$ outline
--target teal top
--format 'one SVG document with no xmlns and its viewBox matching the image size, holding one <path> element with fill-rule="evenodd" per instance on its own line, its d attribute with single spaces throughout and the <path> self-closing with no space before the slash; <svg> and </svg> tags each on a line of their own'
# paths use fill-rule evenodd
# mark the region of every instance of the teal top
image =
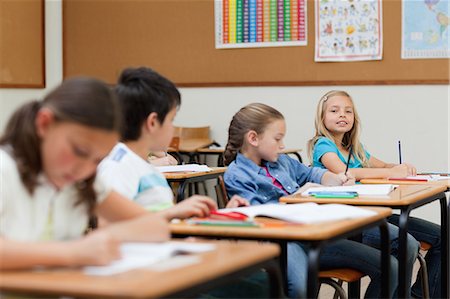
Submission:
<svg viewBox="0 0 450 299">
<path fill-rule="evenodd" d="M 340 160 L 345 164 L 347 163 L 347 158 L 349 157 L 344 157 L 342 153 L 339 150 L 334 142 L 328 138 L 324 137 L 320 137 L 317 141 L 313 149 L 313 162 L 312 166 L 317 167 L 326 168 L 321 161 L 322 156 L 327 153 L 330 152 L 336 153 Z M 361 161 L 353 155 L 350 160 L 349 168 L 363 168 Z M 364 151 L 366 155 L 367 159 L 370 159 L 370 155 L 365 149 Z"/>
</svg>

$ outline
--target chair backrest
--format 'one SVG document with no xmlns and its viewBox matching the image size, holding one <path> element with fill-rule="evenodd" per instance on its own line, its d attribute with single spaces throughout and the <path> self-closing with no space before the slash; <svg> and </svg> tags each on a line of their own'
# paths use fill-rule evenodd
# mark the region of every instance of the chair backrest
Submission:
<svg viewBox="0 0 450 299">
<path fill-rule="evenodd" d="M 217 198 L 217 203 L 219 208 L 225 208 L 229 200 L 224 181 L 223 176 L 219 176 L 218 179 L 218 181 L 215 187 L 216 194 Z"/>
<path fill-rule="evenodd" d="M 181 140 L 188 139 L 209 139 L 210 137 L 210 127 L 208 126 L 205 126 L 201 127 L 175 127 L 174 136 L 178 136 Z"/>
<path fill-rule="evenodd" d="M 209 137 L 210 133 L 210 126 L 205 126 L 203 127 L 175 127 L 174 134 L 175 137 L 179 137 L 179 152 L 194 152 L 200 148 L 204 148 L 216 143 Z"/>
</svg>

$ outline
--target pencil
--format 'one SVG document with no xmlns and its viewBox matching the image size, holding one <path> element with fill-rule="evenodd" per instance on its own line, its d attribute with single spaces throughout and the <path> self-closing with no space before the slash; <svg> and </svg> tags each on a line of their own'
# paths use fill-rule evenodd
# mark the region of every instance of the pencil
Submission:
<svg viewBox="0 0 450 299">
<path fill-rule="evenodd" d="M 351 144 L 349 151 L 348 159 L 347 160 L 345 172 L 344 174 L 346 175 L 348 170 L 350 161 L 352 154 L 352 146 Z"/>
</svg>

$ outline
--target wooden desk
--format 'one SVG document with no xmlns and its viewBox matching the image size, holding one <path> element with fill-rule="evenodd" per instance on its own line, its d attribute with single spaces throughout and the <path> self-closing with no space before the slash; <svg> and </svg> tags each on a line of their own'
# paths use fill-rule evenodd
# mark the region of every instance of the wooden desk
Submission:
<svg viewBox="0 0 450 299">
<path fill-rule="evenodd" d="M 176 196 L 177 202 L 183 201 L 185 193 L 185 188 L 188 184 L 192 183 L 201 182 L 212 179 L 217 179 L 218 177 L 223 175 L 227 168 L 225 167 L 209 167 L 213 170 L 205 172 L 174 172 L 170 173 L 170 172 L 163 173 L 169 184 L 175 183 L 179 183 L 179 184 Z"/>
<path fill-rule="evenodd" d="M 401 185 L 393 191 L 387 196 L 379 197 L 361 196 L 353 199 L 345 198 L 325 198 L 303 197 L 299 194 L 280 198 L 280 202 L 289 203 L 314 202 L 319 203 L 338 203 L 356 205 L 373 205 L 390 207 L 401 210 L 399 222 L 399 290 L 399 298 L 404 298 L 408 287 L 405 280 L 405 275 L 407 250 L 406 241 L 409 215 L 412 210 L 436 200 L 440 200 L 441 214 L 441 240 L 443 248 L 441 250 L 442 269 L 441 273 L 442 277 L 442 297 L 449 298 L 448 288 L 447 283 L 449 267 L 448 262 L 449 247 L 448 242 L 448 210 L 445 193 L 447 186 L 440 184 L 425 184 L 419 185 Z"/>
<path fill-rule="evenodd" d="M 200 262 L 179 268 L 160 271 L 149 269 L 138 269 L 115 275 L 107 276 L 89 276 L 76 269 L 60 269 L 40 271 L 1 271 L 0 291 L 29 295 L 68 296 L 91 298 L 156 298 L 172 296 L 177 298 L 197 295 L 201 292 L 207 291 L 226 282 L 233 281 L 240 277 L 244 277 L 257 270 L 263 268 L 267 269 L 272 285 L 272 295 L 280 297 L 281 281 L 278 264 L 275 260 L 281 250 L 274 244 L 264 244 L 253 242 L 243 242 L 233 243 L 226 241 L 215 241 L 217 248 L 212 251 L 196 255 L 200 258 Z"/>
<path fill-rule="evenodd" d="M 327 222 L 316 224 L 295 225 L 276 220 L 264 218 L 257 218 L 257 221 L 264 223 L 266 227 L 232 227 L 210 226 L 191 225 L 185 221 L 170 224 L 170 228 L 173 236 L 196 236 L 218 238 L 245 239 L 254 240 L 264 240 L 278 243 L 281 248 L 281 260 L 282 274 L 286 276 L 287 254 L 287 241 L 300 241 L 308 243 L 310 247 L 308 254 L 308 298 L 315 298 L 317 295 L 318 285 L 319 257 L 321 248 L 328 243 L 334 240 L 340 239 L 359 234 L 364 230 L 372 227 L 379 226 L 382 238 L 382 263 L 381 268 L 383 272 L 382 282 L 384 287 L 382 297 L 388 297 L 390 245 L 389 240 L 386 217 L 390 216 L 392 212 L 391 208 L 371 207 L 366 208 L 378 212 L 374 216 L 355 219 Z"/>
</svg>

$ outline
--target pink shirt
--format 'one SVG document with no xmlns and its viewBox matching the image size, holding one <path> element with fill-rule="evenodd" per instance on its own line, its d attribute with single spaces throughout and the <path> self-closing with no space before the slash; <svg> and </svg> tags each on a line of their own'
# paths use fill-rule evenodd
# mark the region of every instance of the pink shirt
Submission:
<svg viewBox="0 0 450 299">
<path fill-rule="evenodd" d="M 280 189 L 287 194 L 287 192 L 283 187 L 269 172 L 267 167 L 266 166 L 262 166 L 262 167 L 266 172 L 266 176 L 270 178 L 272 180 L 272 184 L 279 188 Z"/>
</svg>

